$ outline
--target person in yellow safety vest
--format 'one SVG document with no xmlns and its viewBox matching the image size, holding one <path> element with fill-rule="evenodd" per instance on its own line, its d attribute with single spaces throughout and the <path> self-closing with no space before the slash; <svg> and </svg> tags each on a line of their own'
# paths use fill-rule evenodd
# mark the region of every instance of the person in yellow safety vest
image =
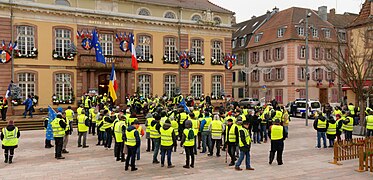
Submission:
<svg viewBox="0 0 373 180">
<path fill-rule="evenodd" d="M 104 122 L 105 113 L 104 115 L 105 110 L 100 110 L 100 114 L 97 121 L 97 129 L 98 139 L 98 143 L 95 145 L 98 146 L 105 145 L 106 143 L 105 129 L 101 126 L 103 126 L 103 120 Z M 102 140 L 102 145 L 101 143 Z"/>
<path fill-rule="evenodd" d="M 190 167 L 194 168 L 194 166 L 195 156 L 196 152 L 193 152 L 196 146 L 196 136 L 197 134 L 193 127 L 193 124 L 191 120 L 186 120 L 185 123 L 185 128 L 183 132 L 181 141 L 180 146 L 182 147 L 183 145 L 185 150 L 186 156 L 186 165 L 183 166 L 183 168 L 185 168 L 189 169 Z M 194 116 L 194 114 L 191 115 Z"/>
<path fill-rule="evenodd" d="M 135 120 L 139 120 L 137 118 L 136 112 L 132 112 L 128 120 L 128 122 L 127 126 L 130 126 Z"/>
<path fill-rule="evenodd" d="M 89 133 L 90 135 L 92 132 L 93 137 L 96 133 L 96 124 L 97 120 L 96 115 L 97 115 L 97 111 L 95 107 L 91 107 L 89 110 L 89 118 L 90 120 Z"/>
<path fill-rule="evenodd" d="M 192 111 L 195 116 L 195 118 L 197 118 L 198 119 L 200 115 L 200 110 L 197 108 Z"/>
<path fill-rule="evenodd" d="M 249 114 L 249 110 L 247 106 L 244 106 L 243 111 L 242 109 L 242 114 L 246 116 L 247 115 Z"/>
<path fill-rule="evenodd" d="M 90 96 L 88 95 L 87 95 L 84 101 L 84 107 L 86 114 L 87 117 L 88 115 L 89 109 L 92 107 L 91 100 Z"/>
<path fill-rule="evenodd" d="M 84 114 L 83 113 L 77 117 L 78 123 L 78 147 L 82 147 L 85 148 L 89 147 L 86 143 L 88 128 L 89 130 L 89 121 L 88 117 Z M 83 146 L 81 140 L 83 136 Z"/>
<path fill-rule="evenodd" d="M 327 121 L 328 125 L 328 126 L 326 134 L 329 141 L 329 146 L 330 148 L 334 146 L 334 142 L 336 137 L 337 128 L 337 124 L 333 117 L 331 116 L 330 115 L 328 122 Z"/>
<path fill-rule="evenodd" d="M 373 136 L 373 111 L 371 110 L 367 112 L 369 112 L 369 114 L 370 115 L 366 116 L 366 136 L 368 137 Z"/>
<path fill-rule="evenodd" d="M 282 106 L 283 112 L 282 120 L 283 124 L 284 127 L 286 132 L 289 133 L 288 127 L 289 125 L 290 120 L 290 116 L 288 112 L 285 108 L 286 107 Z"/>
<path fill-rule="evenodd" d="M 228 119 L 232 119 L 233 123 L 237 122 L 236 121 L 236 117 L 235 117 L 233 112 L 228 112 L 226 118 L 225 116 L 225 121 L 226 123 Z"/>
<path fill-rule="evenodd" d="M 119 113 L 118 115 L 113 111 L 112 110 L 110 118 L 113 122 L 111 123 L 111 127 L 112 133 L 114 131 L 114 127 L 115 123 L 117 123 L 119 120 Z"/>
<path fill-rule="evenodd" d="M 321 137 L 323 140 L 323 144 L 324 148 L 327 148 L 326 141 L 326 133 L 328 128 L 328 124 L 326 118 L 321 114 L 319 114 L 314 121 L 313 126 L 314 128 L 317 132 L 317 148 L 321 149 Z"/>
<path fill-rule="evenodd" d="M 352 116 L 351 112 L 347 112 L 347 115 L 345 120 L 344 121 L 343 125 L 343 129 L 345 133 L 345 140 L 352 140 L 353 125 L 354 121 L 353 117 L 350 116 Z"/>
<path fill-rule="evenodd" d="M 244 121 L 243 124 L 243 128 L 239 130 L 239 145 L 240 153 L 239 158 L 236 163 L 235 166 L 235 170 L 239 171 L 243 171 L 242 170 L 240 167 L 241 164 L 244 158 L 246 157 L 245 166 L 246 164 L 246 170 L 253 170 L 255 169 L 251 167 L 250 160 L 250 159 L 251 139 L 249 129 L 249 123 L 248 121 Z"/>
<path fill-rule="evenodd" d="M 335 107 L 335 111 L 334 109 L 333 113 L 335 116 L 339 114 L 341 117 L 342 113 L 341 108 L 339 107 Z"/>
<path fill-rule="evenodd" d="M 55 143 L 55 158 L 58 159 L 64 159 L 66 158 L 62 156 L 63 140 L 63 139 L 65 135 L 65 130 L 67 126 L 66 122 L 62 118 L 62 114 L 58 113 L 55 119 L 52 121 L 51 126 L 52 124 L 53 135 Z"/>
<path fill-rule="evenodd" d="M 282 155 L 283 153 L 284 145 L 284 141 L 287 137 L 287 134 L 283 126 L 280 125 L 280 121 L 278 119 L 273 123 L 275 124 L 270 127 L 270 134 L 269 136 L 271 140 L 271 147 L 269 159 L 269 164 L 271 165 L 274 159 L 276 153 L 277 151 L 277 161 L 278 165 L 282 165 L 283 163 Z"/>
<path fill-rule="evenodd" d="M 235 154 L 236 150 L 236 146 L 238 142 L 239 134 L 238 129 L 236 124 L 234 124 L 232 119 L 231 118 L 227 120 L 227 126 L 225 130 L 225 142 L 227 146 L 227 150 L 229 155 L 231 159 L 229 166 L 234 166 L 235 164 L 236 159 Z"/>
<path fill-rule="evenodd" d="M 124 151 L 123 153 L 124 147 L 124 145 L 123 136 L 126 130 L 126 121 L 125 123 L 126 118 L 125 115 L 121 115 L 119 116 L 119 120 L 114 126 L 114 137 L 115 139 L 114 152 L 116 159 L 116 161 L 119 161 L 124 162 L 125 160 Z"/>
<path fill-rule="evenodd" d="M 265 141 L 263 142 L 266 143 L 268 139 L 267 126 L 268 121 L 270 117 L 270 106 L 266 106 L 266 107 L 262 112 L 260 116 L 261 121 L 260 123 L 261 137 L 261 141 Z"/>
<path fill-rule="evenodd" d="M 367 117 L 368 115 L 369 117 L 369 111 L 373 111 L 373 109 L 372 109 L 368 106 L 368 108 L 367 106 L 365 112 Z"/>
<path fill-rule="evenodd" d="M 4 121 L 6 121 L 6 116 L 8 107 L 8 103 L 7 99 L 2 97 L 1 95 L 0 98 L 0 105 L 1 119 Z"/>
<path fill-rule="evenodd" d="M 105 136 L 106 138 L 104 146 L 106 149 L 110 149 L 111 148 L 112 140 L 112 129 L 111 129 L 114 119 L 110 118 L 108 110 L 104 110 L 104 115 L 103 120 L 99 127 L 100 127 L 100 130 L 104 130 L 105 132 Z"/>
<path fill-rule="evenodd" d="M 83 106 L 83 104 L 81 104 L 77 109 L 77 115 L 80 115 L 81 114 L 83 109 L 84 109 Z"/>
<path fill-rule="evenodd" d="M 355 116 L 355 107 L 351 102 L 350 104 L 349 102 L 348 109 L 352 117 Z"/>
<path fill-rule="evenodd" d="M 338 143 L 340 140 L 341 142 L 341 135 L 343 131 L 342 125 L 343 127 L 343 121 L 345 120 L 342 120 L 341 115 L 337 114 L 336 117 L 336 135 Z"/>
<path fill-rule="evenodd" d="M 174 130 L 171 126 L 171 123 L 168 119 L 163 126 L 159 130 L 159 132 L 161 136 L 161 167 L 164 167 L 165 157 L 166 153 L 167 155 L 167 160 L 168 168 L 173 168 L 172 161 L 171 163 L 172 150 L 176 142 L 176 136 Z"/>
<path fill-rule="evenodd" d="M 145 125 L 146 131 L 147 147 L 146 152 L 150 152 L 150 148 L 153 152 L 154 150 L 154 144 L 151 140 L 150 136 L 151 128 L 151 123 L 154 119 L 152 114 L 150 112 L 146 115 L 145 119 L 146 117 Z"/>
<path fill-rule="evenodd" d="M 14 122 L 13 120 L 9 120 L 8 124 L 6 127 L 2 128 L 1 135 L 2 147 L 4 150 L 4 156 L 5 158 L 4 163 L 8 163 L 8 161 L 10 165 L 13 161 L 14 151 L 14 149 L 18 147 L 18 143 L 20 136 L 20 132 L 16 126 L 15 127 Z"/>
<path fill-rule="evenodd" d="M 190 120 L 192 124 L 192 129 L 194 130 L 195 134 L 194 139 L 195 137 L 194 142 L 195 140 L 194 145 L 194 151 L 193 151 L 196 156 L 197 154 L 197 145 L 196 140 L 197 142 L 197 136 L 199 132 L 200 125 L 200 121 L 198 119 L 195 115 L 194 113 L 190 113 Z"/>
<path fill-rule="evenodd" d="M 239 129 L 240 131 L 243 127 L 242 128 L 243 123 L 242 118 L 241 116 L 238 116 L 236 120 L 236 125 L 239 133 Z M 237 140 L 237 144 L 235 145 L 237 145 L 235 155 L 236 153 L 236 157 L 238 157 L 240 152 L 239 149 L 239 145 Z"/>
<path fill-rule="evenodd" d="M 129 126 L 128 127 L 125 132 L 125 138 L 124 138 L 126 146 L 127 146 L 128 154 L 126 160 L 125 167 L 125 171 L 127 171 L 130 165 L 131 167 L 131 171 L 136 171 L 137 169 L 135 165 L 136 157 L 136 153 L 137 147 L 138 147 L 141 140 L 139 134 L 137 130 L 136 130 L 139 125 L 139 123 L 137 120 L 131 123 L 133 124 Z"/>
<path fill-rule="evenodd" d="M 67 124 L 65 130 L 65 135 L 63 139 L 63 146 L 62 153 L 69 153 L 69 151 L 67 151 L 67 146 L 69 141 L 69 137 L 72 133 L 73 129 L 72 128 L 73 121 L 71 121 L 67 120 L 66 115 L 66 113 L 64 118 L 62 118 L 65 122 Z M 85 113 L 83 108 L 82 112 L 83 114 Z"/>
<path fill-rule="evenodd" d="M 178 134 L 179 139 L 181 139 L 181 133 L 183 132 L 184 128 L 184 121 L 188 119 L 188 114 L 183 110 L 185 109 L 181 108 L 179 109 L 179 113 L 177 117 L 177 120 L 179 124 L 178 132 L 179 130 Z"/>
<path fill-rule="evenodd" d="M 159 154 L 159 150 L 161 138 L 159 131 L 159 130 L 161 127 L 160 123 L 161 116 L 159 115 L 157 115 L 153 118 L 155 118 L 151 123 L 151 128 L 150 137 L 154 143 L 153 163 L 154 164 L 158 164 L 160 163 L 157 158 L 158 154 Z"/>
<path fill-rule="evenodd" d="M 216 143 L 216 150 L 217 148 L 216 156 L 219 157 L 220 157 L 220 147 L 222 144 L 222 135 L 224 131 L 224 126 L 220 119 L 219 115 L 215 115 L 214 118 L 214 119 L 211 123 L 209 127 L 209 131 L 211 132 L 211 139 L 212 143 L 208 156 L 213 156 L 213 150 Z"/>
<path fill-rule="evenodd" d="M 170 119 L 171 126 L 174 130 L 174 132 L 176 137 L 179 137 L 179 133 L 178 128 L 179 130 L 179 125 L 177 121 L 172 118 L 168 118 Z M 176 152 L 177 148 L 177 140 L 174 145 L 174 152 Z"/>
<path fill-rule="evenodd" d="M 277 119 L 281 120 L 280 121 L 281 126 L 283 123 L 283 112 L 282 112 L 280 107 L 277 107 L 277 109 L 271 113 L 272 121 L 272 122 L 276 120 Z"/>
<path fill-rule="evenodd" d="M 166 111 L 161 111 L 160 116 L 161 116 L 160 125 L 163 126 L 165 122 L 168 118 L 167 118 L 167 114 Z M 176 116 L 172 116 L 172 114 L 169 118 L 173 118 Z M 177 130 L 179 129 L 174 129 Z"/>
<path fill-rule="evenodd" d="M 108 98 L 106 93 L 104 93 L 103 97 L 102 95 L 101 103 L 106 103 Z"/>
<path fill-rule="evenodd" d="M 200 123 L 200 129 L 199 129 L 201 133 L 202 141 L 202 149 L 201 153 L 207 153 L 207 147 L 210 152 L 211 150 L 211 130 L 210 132 L 209 127 L 212 121 L 212 117 L 211 119 L 210 114 L 208 111 L 205 111 L 204 115 L 205 115 L 204 119 L 203 117 Z"/>
</svg>

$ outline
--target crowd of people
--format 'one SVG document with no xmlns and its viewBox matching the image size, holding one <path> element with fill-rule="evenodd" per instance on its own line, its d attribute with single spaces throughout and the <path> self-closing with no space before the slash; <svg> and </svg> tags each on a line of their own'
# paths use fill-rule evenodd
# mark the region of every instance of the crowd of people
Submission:
<svg viewBox="0 0 373 180">
<path fill-rule="evenodd" d="M 68 154 L 67 145 L 73 130 L 73 122 L 75 117 L 78 125 L 78 147 L 88 148 L 87 140 L 87 134 L 97 135 L 97 146 L 102 146 L 106 149 L 111 149 L 114 143 L 114 154 L 115 160 L 125 162 L 125 170 L 137 171 L 135 162 L 141 159 L 140 147 L 142 138 L 146 137 L 146 152 L 153 152 L 152 164 L 160 164 L 163 168 L 166 162 L 167 168 L 173 168 L 172 153 L 177 151 L 178 146 L 183 147 L 182 153 L 186 155 L 184 168 L 194 168 L 198 148 L 200 154 L 221 157 L 221 151 L 226 151 L 230 158 L 229 166 L 235 166 L 235 170 L 242 170 L 240 167 L 242 162 L 246 157 L 246 170 L 254 170 L 250 163 L 250 151 L 252 143 L 267 143 L 271 138 L 271 149 L 269 157 L 269 164 L 273 163 L 276 152 L 278 165 L 283 165 L 282 154 L 284 147 L 284 141 L 287 136 L 290 117 L 284 107 L 267 105 L 250 109 L 246 106 L 241 108 L 236 103 L 221 104 L 215 109 L 210 100 L 200 99 L 198 104 L 193 101 L 192 104 L 184 99 L 180 94 L 169 100 L 155 96 L 145 98 L 137 94 L 127 99 L 127 106 L 123 109 L 113 106 L 106 94 L 99 96 L 91 96 L 87 94 L 81 99 L 81 103 L 75 113 L 70 106 L 64 111 L 58 108 L 58 113 L 55 119 L 45 119 L 45 127 L 52 126 L 55 143 L 55 159 L 64 159 L 63 154 Z M 146 120 L 143 128 L 138 119 L 139 114 L 143 114 Z M 46 139 L 45 148 L 53 147 L 50 141 Z"/>
</svg>

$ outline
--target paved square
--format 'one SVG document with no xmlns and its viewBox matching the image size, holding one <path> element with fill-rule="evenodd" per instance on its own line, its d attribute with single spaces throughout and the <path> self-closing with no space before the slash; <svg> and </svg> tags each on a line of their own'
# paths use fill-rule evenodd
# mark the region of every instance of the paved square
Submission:
<svg viewBox="0 0 373 180">
<path fill-rule="evenodd" d="M 323 149 L 319 150 L 315 148 L 316 134 L 312 127 L 304 127 L 304 120 L 294 118 L 289 127 L 289 139 L 285 140 L 284 162 L 284 166 L 278 166 L 276 162 L 272 165 L 268 165 L 268 159 L 269 143 L 265 144 L 253 144 L 251 149 L 251 163 L 256 171 L 246 171 L 238 172 L 224 163 L 225 156 L 225 152 L 222 153 L 222 157 L 208 157 L 204 154 L 197 155 L 194 169 L 186 169 L 182 168 L 185 162 L 185 155 L 179 154 L 182 148 L 178 147 L 177 153 L 173 153 L 172 162 L 176 167 L 172 169 L 162 168 L 158 165 L 153 165 L 151 162 L 152 153 L 145 152 L 146 144 L 145 138 L 142 139 L 142 145 L 141 160 L 136 162 L 139 169 L 137 172 L 125 172 L 123 163 L 114 161 L 113 150 L 106 150 L 101 146 L 99 147 L 95 146 L 97 136 L 88 135 L 88 140 L 89 148 L 85 149 L 77 148 L 77 136 L 75 132 L 71 137 L 68 147 L 70 154 L 65 154 L 66 160 L 56 160 L 54 157 L 54 149 L 44 149 L 44 131 L 27 131 L 21 132 L 20 147 L 16 149 L 14 163 L 10 165 L 3 163 L 3 156 L 1 156 L 0 171 L 0 179 L 99 179 L 127 179 L 131 178 L 152 179 L 232 179 L 236 178 L 253 179 L 353 179 L 373 179 L 373 173 L 366 172 L 362 173 L 355 172 L 358 166 L 358 160 L 343 161 L 342 167 L 327 163 L 332 159 L 332 149 Z"/>
</svg>

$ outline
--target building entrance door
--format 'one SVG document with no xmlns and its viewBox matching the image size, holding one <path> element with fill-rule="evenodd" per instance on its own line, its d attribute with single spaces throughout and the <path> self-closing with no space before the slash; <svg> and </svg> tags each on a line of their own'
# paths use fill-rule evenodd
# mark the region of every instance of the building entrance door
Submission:
<svg viewBox="0 0 373 180">
<path fill-rule="evenodd" d="M 104 93 L 108 93 L 108 87 L 110 78 L 110 74 L 101 74 L 103 75 L 99 75 L 98 78 L 98 91 L 99 95 L 103 95 Z"/>
<path fill-rule="evenodd" d="M 326 104 L 327 102 L 328 104 L 328 90 L 326 89 L 320 89 L 319 94 L 319 100 L 322 105 Z"/>
</svg>

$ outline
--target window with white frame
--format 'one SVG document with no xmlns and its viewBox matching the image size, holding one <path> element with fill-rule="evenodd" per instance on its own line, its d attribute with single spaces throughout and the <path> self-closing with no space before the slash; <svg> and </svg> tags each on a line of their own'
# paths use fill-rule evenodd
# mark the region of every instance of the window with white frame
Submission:
<svg viewBox="0 0 373 180">
<path fill-rule="evenodd" d="M 279 28 L 277 32 L 277 37 L 283 37 L 286 29 L 284 28 Z"/>
<path fill-rule="evenodd" d="M 305 80 L 306 78 L 306 68 L 304 67 L 298 67 L 298 80 Z"/>
<path fill-rule="evenodd" d="M 203 92 L 202 93 L 203 83 L 202 85 L 203 81 L 203 76 L 199 75 L 194 75 L 196 76 L 192 76 L 192 87 L 191 85 L 192 89 L 192 96 L 197 97 L 201 97 L 201 96 Z"/>
<path fill-rule="evenodd" d="M 253 52 L 252 55 L 252 62 L 259 62 L 259 57 L 260 59 L 259 55 L 260 57 L 259 52 Z"/>
<path fill-rule="evenodd" d="M 314 50 L 314 58 L 316 59 L 320 59 L 320 48 L 319 47 L 315 47 Z"/>
<path fill-rule="evenodd" d="M 255 42 L 259 42 L 262 36 L 262 34 L 258 34 L 256 35 L 255 36 L 254 42 L 255 40 Z"/>
<path fill-rule="evenodd" d="M 245 65 L 246 60 L 246 56 L 244 51 L 243 53 L 241 53 L 239 57 L 240 57 L 239 62 L 239 64 L 243 65 L 244 63 Z"/>
<path fill-rule="evenodd" d="M 221 58 L 222 52 L 222 42 L 220 41 L 213 41 L 212 46 L 212 57 L 213 57 L 219 61 L 220 59 L 221 61 L 222 56 Z"/>
<path fill-rule="evenodd" d="M 330 38 L 331 37 L 331 33 L 330 29 L 324 29 L 325 37 L 326 38 Z"/>
<path fill-rule="evenodd" d="M 113 55 L 113 35 L 111 34 L 100 34 L 101 42 L 100 42 L 101 44 L 103 55 Z"/>
<path fill-rule="evenodd" d="M 27 99 L 28 95 L 32 95 L 35 94 L 35 74 L 33 73 L 19 73 L 18 76 L 18 86 L 20 87 L 21 91 L 21 93 L 20 94 L 23 100 L 26 99 Z"/>
<path fill-rule="evenodd" d="M 167 12 L 164 16 L 165 18 L 172 19 L 176 19 L 176 17 L 175 13 L 171 12 Z"/>
<path fill-rule="evenodd" d="M 34 27 L 30 26 L 18 26 L 17 29 L 18 39 L 17 37 L 18 46 L 17 44 L 20 54 L 24 55 L 29 54 L 31 54 L 31 52 L 35 46 L 35 31 Z"/>
<path fill-rule="evenodd" d="M 305 32 L 304 27 L 297 27 L 297 32 L 299 36 L 304 36 L 305 34 Z"/>
<path fill-rule="evenodd" d="M 221 96 L 220 91 L 221 93 L 222 85 L 222 76 L 218 75 L 216 75 L 212 77 L 212 96 L 216 97 L 217 98 Z"/>
<path fill-rule="evenodd" d="M 243 37 L 241 40 L 240 47 L 241 45 L 241 47 L 245 45 L 246 39 L 246 37 Z"/>
<path fill-rule="evenodd" d="M 312 36 L 315 37 L 313 38 L 318 37 L 318 29 L 316 28 L 312 28 Z"/>
<path fill-rule="evenodd" d="M 235 48 L 236 46 L 236 40 L 233 40 L 232 43 L 232 48 Z"/>
<path fill-rule="evenodd" d="M 282 48 L 275 48 L 275 59 L 277 60 L 281 60 L 282 58 L 282 50 L 281 52 Z"/>
<path fill-rule="evenodd" d="M 62 73 L 57 73 L 59 74 L 55 74 L 55 94 L 59 100 L 67 100 L 72 99 L 72 86 L 71 82 L 72 78 L 70 74 Z"/>
<path fill-rule="evenodd" d="M 193 41 L 192 39 L 192 44 L 191 48 L 192 48 L 191 52 L 194 53 L 195 57 L 194 57 L 196 62 L 202 62 L 202 51 L 203 41 L 199 39 L 194 39 Z"/>
<path fill-rule="evenodd" d="M 332 49 L 329 48 L 325 50 L 326 52 L 326 58 L 327 60 L 331 60 L 332 58 Z"/>
<path fill-rule="evenodd" d="M 252 81 L 255 82 L 259 82 L 260 75 L 260 71 L 259 70 L 255 70 L 251 73 L 252 79 Z"/>
<path fill-rule="evenodd" d="M 139 37 L 138 44 L 141 48 L 141 54 L 143 55 L 142 59 L 145 60 L 149 60 L 151 55 L 151 37 L 146 35 L 140 35 Z"/>
<path fill-rule="evenodd" d="M 315 68 L 314 75 L 314 80 L 319 81 L 317 80 L 322 80 L 323 78 L 323 70 L 321 68 L 317 68 L 316 70 Z"/>
<path fill-rule="evenodd" d="M 335 78 L 334 71 L 332 70 L 328 70 L 326 74 L 326 80 L 334 80 Z"/>
<path fill-rule="evenodd" d="M 151 81 L 151 76 L 149 75 L 139 75 L 138 78 L 138 83 L 140 92 L 139 93 L 144 97 L 148 97 L 150 95 Z"/>
<path fill-rule="evenodd" d="M 276 78 L 276 80 L 283 80 L 284 76 L 284 73 L 282 68 L 275 68 Z"/>
<path fill-rule="evenodd" d="M 176 75 L 167 75 L 165 76 L 164 85 L 164 92 L 168 98 L 170 98 L 174 96 L 175 95 L 176 85 Z"/>
<path fill-rule="evenodd" d="M 68 56 L 68 52 L 71 45 L 71 31 L 66 29 L 55 29 L 55 50 L 58 55 L 64 57 Z"/>
<path fill-rule="evenodd" d="M 301 46 L 300 48 L 299 57 L 303 59 L 304 58 L 306 58 L 306 47 L 305 46 Z"/>
<path fill-rule="evenodd" d="M 339 31 L 338 34 L 339 40 L 343 42 L 347 41 L 346 40 L 346 31 Z"/>
<path fill-rule="evenodd" d="M 165 53 L 164 53 L 166 57 L 169 61 L 174 62 L 176 59 L 176 38 L 170 37 L 168 37 L 163 40 L 165 40 L 164 45 L 165 43 Z"/>
</svg>

